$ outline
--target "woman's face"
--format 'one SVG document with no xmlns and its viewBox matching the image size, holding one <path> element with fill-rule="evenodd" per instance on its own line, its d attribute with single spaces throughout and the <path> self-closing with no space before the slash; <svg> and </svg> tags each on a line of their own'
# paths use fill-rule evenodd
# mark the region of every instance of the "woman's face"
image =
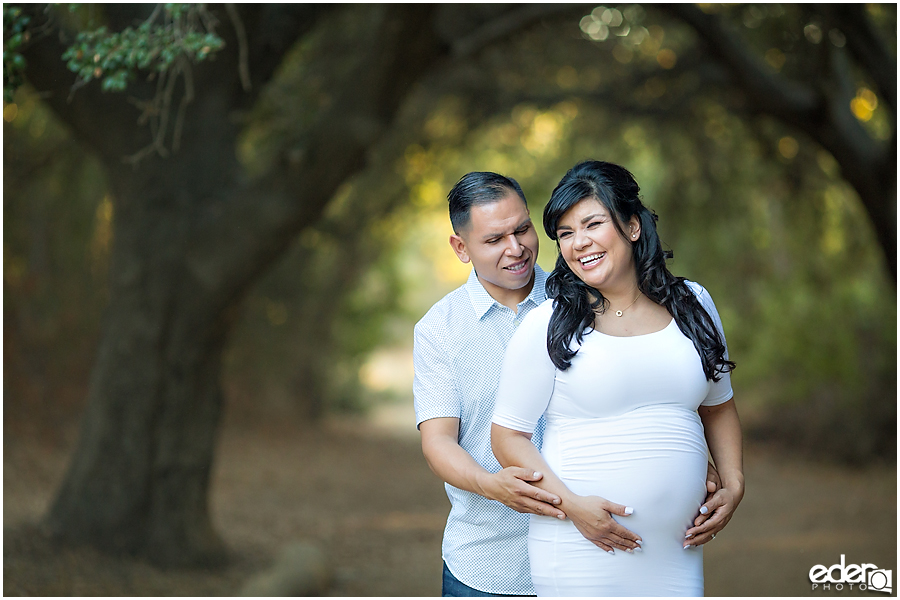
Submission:
<svg viewBox="0 0 900 600">
<path fill-rule="evenodd" d="M 635 217 L 623 227 L 628 239 L 624 239 L 613 222 L 614 217 L 599 200 L 590 197 L 582 199 L 560 218 L 556 231 L 561 254 L 573 273 L 587 284 L 602 292 L 626 293 L 637 285 L 631 244 L 640 237 L 639 221 Z"/>
</svg>

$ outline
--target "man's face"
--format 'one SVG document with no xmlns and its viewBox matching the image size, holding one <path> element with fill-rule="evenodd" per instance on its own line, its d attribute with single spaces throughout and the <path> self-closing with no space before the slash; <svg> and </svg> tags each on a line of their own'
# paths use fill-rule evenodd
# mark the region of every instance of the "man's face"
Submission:
<svg viewBox="0 0 900 600">
<path fill-rule="evenodd" d="M 531 283 L 535 263 L 538 253 L 538 237 L 525 203 L 514 191 L 510 191 L 507 195 L 492 203 L 471 207 L 470 222 L 459 234 L 450 237 L 451 245 L 462 262 L 467 263 L 471 261 L 482 284 L 489 293 L 498 300 L 510 291 L 522 289 Z"/>
</svg>

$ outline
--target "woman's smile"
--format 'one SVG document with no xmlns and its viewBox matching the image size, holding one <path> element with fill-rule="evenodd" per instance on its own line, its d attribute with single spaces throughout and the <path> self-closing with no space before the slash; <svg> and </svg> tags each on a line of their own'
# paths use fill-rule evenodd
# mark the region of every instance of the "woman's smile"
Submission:
<svg viewBox="0 0 900 600">
<path fill-rule="evenodd" d="M 598 253 L 594 253 L 583 257 L 577 259 L 585 270 L 591 269 L 598 265 L 600 261 L 606 256 L 606 252 L 602 252 Z"/>
</svg>

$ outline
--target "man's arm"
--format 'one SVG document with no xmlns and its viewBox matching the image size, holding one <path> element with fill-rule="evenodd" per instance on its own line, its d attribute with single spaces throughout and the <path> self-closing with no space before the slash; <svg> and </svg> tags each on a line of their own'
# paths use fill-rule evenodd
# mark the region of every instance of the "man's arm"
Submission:
<svg viewBox="0 0 900 600">
<path fill-rule="evenodd" d="M 542 478 L 542 473 L 517 467 L 507 467 L 496 473 L 487 472 L 458 442 L 460 420 L 456 418 L 445 417 L 430 419 L 422 422 L 419 427 L 421 435 L 423 453 L 430 468 L 439 478 L 453 486 L 497 501 L 519 512 L 566 518 L 566 514 L 554 505 L 560 503 L 560 497 L 529 484 Z"/>
</svg>

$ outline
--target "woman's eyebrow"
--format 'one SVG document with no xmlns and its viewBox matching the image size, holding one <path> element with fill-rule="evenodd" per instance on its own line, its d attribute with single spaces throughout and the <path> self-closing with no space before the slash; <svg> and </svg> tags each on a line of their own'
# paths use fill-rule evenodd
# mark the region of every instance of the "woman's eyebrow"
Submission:
<svg viewBox="0 0 900 600">
<path fill-rule="evenodd" d="M 586 223 L 591 220 L 595 218 L 604 218 L 606 214 L 601 213 L 597 214 L 588 215 L 579 222 L 582 224 Z M 565 229 L 569 230 L 573 229 L 569 226 L 561 224 L 557 226 L 557 230 L 561 230 Z"/>
</svg>

